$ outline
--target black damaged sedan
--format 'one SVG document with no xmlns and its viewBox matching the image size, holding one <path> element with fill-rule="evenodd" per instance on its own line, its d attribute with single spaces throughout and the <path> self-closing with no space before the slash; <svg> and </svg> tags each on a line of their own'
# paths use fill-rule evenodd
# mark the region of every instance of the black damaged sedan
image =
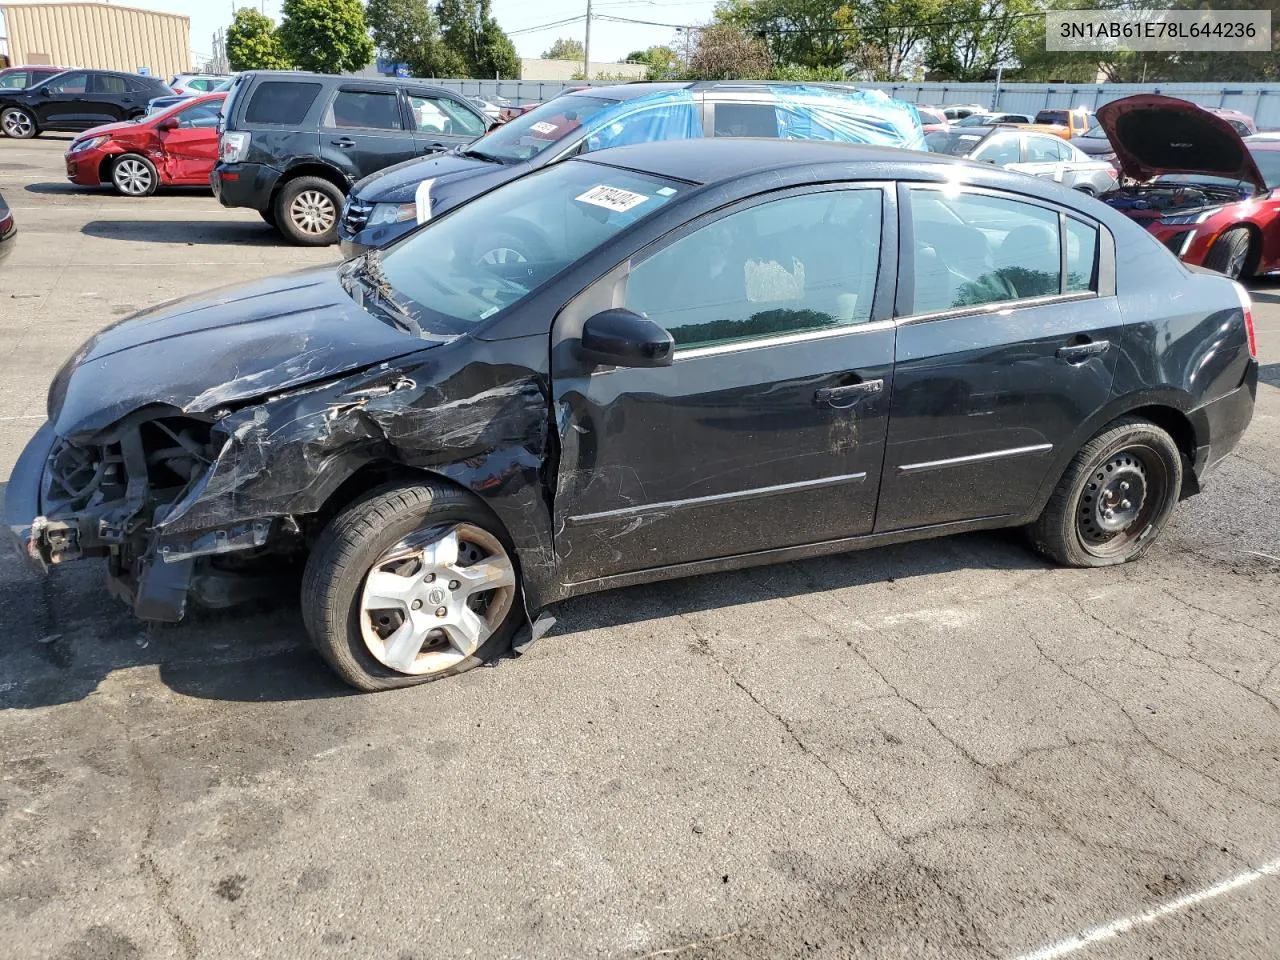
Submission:
<svg viewBox="0 0 1280 960">
<path fill-rule="evenodd" d="M 927 154 L 805 142 L 699 140 L 626 147 L 555 165 L 480 196 L 384 251 L 348 262 L 167 304 L 106 329 L 69 358 L 49 389 L 48 419 L 24 452 L 7 489 L 5 517 L 24 554 L 40 569 L 88 556 L 105 558 L 112 584 L 142 618 L 173 621 L 212 583 L 288 556 L 305 557 L 301 613 L 319 651 L 344 679 L 369 691 L 451 675 L 494 656 L 551 603 L 587 591 L 978 529 L 1024 526 L 1035 548 L 1064 565 L 1097 566 L 1136 560 L 1153 544 L 1176 506 L 1237 443 L 1251 416 L 1258 372 L 1249 297 L 1222 276 L 1190 271 L 1124 215 L 1053 183 Z M 512 248 L 477 262 L 469 254 L 484 231 L 500 231 Z"/>
</svg>

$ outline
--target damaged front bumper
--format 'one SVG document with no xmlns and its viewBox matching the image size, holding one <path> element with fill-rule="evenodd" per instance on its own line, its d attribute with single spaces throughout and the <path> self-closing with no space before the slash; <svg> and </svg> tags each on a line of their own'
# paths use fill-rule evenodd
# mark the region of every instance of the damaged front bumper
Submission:
<svg viewBox="0 0 1280 960">
<path fill-rule="evenodd" d="M 40 493 L 44 470 L 55 440 L 52 423 L 45 423 L 27 445 L 14 468 L 6 487 L 4 502 L 5 523 L 13 543 L 22 559 L 37 573 L 44 574 L 53 557 L 52 545 L 48 536 L 48 520 L 41 515 Z"/>
</svg>

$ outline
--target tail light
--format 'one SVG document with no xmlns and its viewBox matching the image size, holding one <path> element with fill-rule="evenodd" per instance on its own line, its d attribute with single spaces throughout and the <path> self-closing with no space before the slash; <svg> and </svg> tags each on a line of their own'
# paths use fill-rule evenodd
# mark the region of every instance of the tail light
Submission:
<svg viewBox="0 0 1280 960">
<path fill-rule="evenodd" d="M 1258 353 L 1255 326 L 1252 310 L 1252 303 L 1249 294 L 1241 284 L 1236 282 L 1235 286 L 1238 298 L 1242 309 L 1246 331 L 1249 352 L 1251 357 L 1256 360 L 1258 357 Z"/>
<path fill-rule="evenodd" d="M 248 154 L 251 136 L 248 132 L 228 132 L 221 133 L 219 148 L 220 159 L 226 163 L 242 162 Z"/>
</svg>

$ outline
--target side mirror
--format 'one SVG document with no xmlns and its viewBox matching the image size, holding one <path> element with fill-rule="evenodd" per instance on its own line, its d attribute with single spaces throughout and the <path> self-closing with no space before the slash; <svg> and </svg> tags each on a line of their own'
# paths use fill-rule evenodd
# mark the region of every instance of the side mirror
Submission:
<svg viewBox="0 0 1280 960">
<path fill-rule="evenodd" d="M 161 121 L 157 125 L 157 129 L 161 131 L 167 131 L 177 129 L 179 126 L 179 122 L 176 117 L 168 117 Z"/>
<path fill-rule="evenodd" d="M 641 368 L 670 366 L 673 359 L 674 341 L 670 333 L 653 321 L 627 309 L 620 308 L 602 311 L 589 318 L 584 324 L 579 354 L 583 359 L 609 365 Z"/>
<path fill-rule="evenodd" d="M 45 97 L 53 97 L 53 92 L 48 86 L 40 88 L 41 95 Z"/>
</svg>

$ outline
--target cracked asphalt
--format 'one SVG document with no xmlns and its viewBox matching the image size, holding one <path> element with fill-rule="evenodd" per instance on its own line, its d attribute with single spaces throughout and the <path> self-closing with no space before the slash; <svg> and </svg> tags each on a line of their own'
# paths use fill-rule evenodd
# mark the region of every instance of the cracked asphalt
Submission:
<svg viewBox="0 0 1280 960">
<path fill-rule="evenodd" d="M 1280 858 L 1280 283 L 1254 286 L 1264 374 L 1252 428 L 1203 495 L 1187 502 L 1144 562 L 1098 572 L 1051 568 L 1023 548 L 1016 534 L 974 535 L 615 592 L 562 604 L 559 625 L 524 657 L 415 690 L 357 696 L 332 679 L 306 643 L 295 600 L 148 631 L 109 598 L 96 568 L 71 566 L 40 582 L 0 551 L 0 954 L 21 959 L 546 957 L 1022 957 L 1092 928 L 1171 904 Z M 19 222 L 18 249 L 0 270 L 0 479 L 41 420 L 45 387 L 58 365 L 83 339 L 114 318 L 157 300 L 334 258 L 278 244 L 253 214 L 226 211 L 197 191 L 130 201 L 64 184 L 59 139 L 0 143 L 0 186 Z M 1081 958 L 1274 958 L 1280 950 L 1280 878 L 1274 870 L 1078 951 Z"/>
</svg>

